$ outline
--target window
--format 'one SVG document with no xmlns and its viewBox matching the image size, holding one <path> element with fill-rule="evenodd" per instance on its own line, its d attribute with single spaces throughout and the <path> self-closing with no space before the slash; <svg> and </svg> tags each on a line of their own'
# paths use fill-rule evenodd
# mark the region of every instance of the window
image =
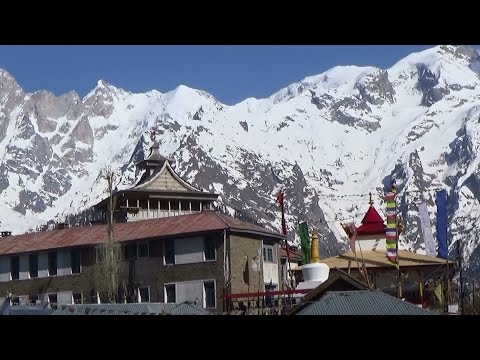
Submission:
<svg viewBox="0 0 480 360">
<path fill-rule="evenodd" d="M 175 264 L 174 242 L 174 240 L 172 239 L 168 239 L 164 241 L 164 261 L 165 265 L 171 265 Z"/>
<path fill-rule="evenodd" d="M 275 262 L 274 251 L 274 246 L 270 245 L 264 245 L 263 250 L 263 258 L 264 262 Z"/>
<path fill-rule="evenodd" d="M 138 302 L 142 303 L 145 302 L 150 302 L 150 287 L 141 287 L 143 288 L 139 288 L 138 291 L 139 297 Z"/>
<path fill-rule="evenodd" d="M 167 284 L 169 285 L 165 285 L 165 302 L 168 303 L 176 303 L 176 291 L 175 284 Z"/>
<path fill-rule="evenodd" d="M 204 283 L 204 307 L 207 308 L 215 308 L 216 306 L 215 304 L 216 300 L 215 289 L 215 285 L 214 281 L 207 281 L 205 282 Z"/>
<path fill-rule="evenodd" d="M 270 307 L 274 306 L 274 297 L 271 295 L 267 295 L 265 298 L 265 305 L 268 307 Z M 275 291 L 277 287 L 277 285 L 270 282 L 269 284 L 265 284 L 265 290 L 266 292 Z"/>
<path fill-rule="evenodd" d="M 125 245 L 123 249 L 124 249 L 124 259 L 127 260 L 133 260 L 137 258 L 137 256 L 136 249 L 137 251 L 136 243 L 132 243 L 132 244 Z"/>
<path fill-rule="evenodd" d="M 204 238 L 204 253 L 205 261 L 208 261 L 215 260 L 215 240 L 216 239 L 207 237 L 208 238 Z"/>
<path fill-rule="evenodd" d="M 19 256 L 13 256 L 11 257 L 10 258 L 10 266 L 11 280 L 15 280 L 19 279 Z"/>
<path fill-rule="evenodd" d="M 35 305 L 37 303 L 38 299 L 38 295 L 33 295 L 35 296 L 30 296 L 30 303 L 31 305 Z"/>
<path fill-rule="evenodd" d="M 143 241 L 145 242 L 139 242 L 137 246 L 137 250 L 138 258 L 148 258 L 149 256 L 149 242 L 147 241 Z"/>
<path fill-rule="evenodd" d="M 185 212 L 186 211 L 190 211 L 190 206 L 188 201 L 184 200 L 183 199 L 180 203 L 181 207 L 181 210 Z"/>
<path fill-rule="evenodd" d="M 71 250 L 70 254 L 71 258 L 71 270 L 72 274 L 80 273 L 81 271 L 81 254 L 79 249 L 74 249 L 76 250 Z"/>
<path fill-rule="evenodd" d="M 191 203 L 191 207 L 192 211 L 198 211 L 202 210 L 200 208 L 200 202 L 198 201 L 192 201 Z"/>
<path fill-rule="evenodd" d="M 100 263 L 103 262 L 104 256 L 104 248 L 102 247 L 95 247 L 95 257 L 96 263 Z"/>
<path fill-rule="evenodd" d="M 150 203 L 150 210 L 158 210 L 158 201 L 156 200 L 152 200 Z"/>
<path fill-rule="evenodd" d="M 72 296 L 73 300 L 73 304 L 81 304 L 83 303 L 82 299 L 83 301 L 82 293 L 73 293 Z"/>
<path fill-rule="evenodd" d="M 55 309 L 57 308 L 57 294 L 48 294 L 48 301 L 50 305 L 50 308 Z"/>
<path fill-rule="evenodd" d="M 38 276 L 38 254 L 30 254 L 29 257 L 29 272 L 30 278 L 37 278 Z"/>
<path fill-rule="evenodd" d="M 49 276 L 53 276 L 57 275 L 57 252 L 53 251 L 54 252 L 48 252 L 48 272 Z"/>
<path fill-rule="evenodd" d="M 148 209 L 148 201 L 143 199 L 141 200 L 139 200 L 139 207 L 142 209 L 146 209 L 144 210 Z"/>
</svg>

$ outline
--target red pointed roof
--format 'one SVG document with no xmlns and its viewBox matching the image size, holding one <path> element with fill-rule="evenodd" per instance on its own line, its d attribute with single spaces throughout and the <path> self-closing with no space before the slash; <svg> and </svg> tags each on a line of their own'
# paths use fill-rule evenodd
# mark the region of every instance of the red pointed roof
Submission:
<svg viewBox="0 0 480 360">
<path fill-rule="evenodd" d="M 382 223 L 382 225 L 384 221 L 377 211 L 373 206 L 374 205 L 370 205 L 370 206 L 362 221 L 360 222 L 363 224 L 369 224 Z"/>
<path fill-rule="evenodd" d="M 385 234 L 385 228 L 384 221 L 377 211 L 373 206 L 373 204 L 371 204 L 367 212 L 362 220 L 362 225 L 356 228 L 358 236 L 367 235 L 376 235 Z"/>
</svg>

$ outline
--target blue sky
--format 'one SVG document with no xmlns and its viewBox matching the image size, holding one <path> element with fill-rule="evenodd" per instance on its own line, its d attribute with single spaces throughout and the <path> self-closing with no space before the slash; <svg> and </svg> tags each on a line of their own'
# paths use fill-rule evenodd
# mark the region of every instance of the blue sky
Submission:
<svg viewBox="0 0 480 360">
<path fill-rule="evenodd" d="M 97 45 L 93 46 L 67 45 L 43 46 L 13 45 L 0 47 L 0 67 L 11 73 L 26 91 L 31 92 L 42 89 L 48 90 L 58 95 L 74 90 L 82 97 L 95 86 L 100 78 L 116 86 L 135 92 L 143 92 L 155 89 L 164 92 L 172 90 L 181 84 L 208 91 L 220 101 L 229 105 L 234 104 L 248 97 L 262 98 L 269 96 L 280 89 L 309 76 L 318 74 L 336 65 L 378 66 L 386 69 L 411 52 L 420 51 L 434 45 L 355 45 L 267 46 L 263 45 L 245 46 L 201 46 L 163 46 L 159 45 L 145 46 L 134 45 L 108 46 Z"/>
</svg>

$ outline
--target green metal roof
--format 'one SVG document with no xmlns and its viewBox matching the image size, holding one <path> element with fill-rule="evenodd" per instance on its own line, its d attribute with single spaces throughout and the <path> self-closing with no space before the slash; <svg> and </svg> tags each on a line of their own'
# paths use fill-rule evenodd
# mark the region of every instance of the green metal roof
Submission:
<svg viewBox="0 0 480 360">
<path fill-rule="evenodd" d="M 51 315 L 211 315 L 210 312 L 196 305 L 186 302 L 181 304 L 167 303 L 138 303 L 116 304 L 88 304 L 66 305 L 60 305 Z"/>
<path fill-rule="evenodd" d="M 346 291 L 328 292 L 320 299 L 307 306 L 296 314 L 298 315 L 433 315 L 433 313 L 408 302 L 402 300 L 377 290 L 359 290 L 355 291 Z"/>
</svg>

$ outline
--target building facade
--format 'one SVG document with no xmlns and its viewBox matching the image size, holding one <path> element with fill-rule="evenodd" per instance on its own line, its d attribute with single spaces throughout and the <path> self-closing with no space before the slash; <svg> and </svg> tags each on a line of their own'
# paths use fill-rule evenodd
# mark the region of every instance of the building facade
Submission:
<svg viewBox="0 0 480 360">
<path fill-rule="evenodd" d="M 375 208 L 370 197 L 369 207 L 359 226 L 353 229 L 351 225 L 342 225 L 350 240 L 351 250 L 340 255 L 320 260 L 330 267 L 333 274 L 337 269 L 341 269 L 374 289 L 379 289 L 386 293 L 404 298 L 411 303 L 423 305 L 429 307 L 438 305 L 432 295 L 432 291 L 425 287 L 425 283 L 440 282 L 445 276 L 447 268 L 447 261 L 441 258 L 423 255 L 400 249 L 397 250 L 399 270 L 387 257 L 386 230 L 384 220 Z M 399 234 L 404 230 L 401 226 L 397 230 Z M 452 267 L 453 263 L 449 261 L 448 266 Z"/>
<path fill-rule="evenodd" d="M 116 224 L 114 230 L 115 238 L 122 246 L 119 282 L 119 302 L 155 302 L 178 303 L 190 301 L 216 312 L 227 311 L 228 305 L 223 295 L 233 292 L 265 290 L 265 284 L 278 283 L 280 267 L 278 260 L 279 244 L 284 235 L 268 231 L 261 227 L 212 211 L 195 214 Z M 88 227 L 69 228 L 0 238 L 0 293 L 10 298 L 12 302 L 20 304 L 46 302 L 53 304 L 100 303 L 105 301 L 105 294 L 99 280 L 99 261 L 98 248 L 107 238 L 107 225 L 96 225 Z M 260 260 L 257 271 L 250 266 L 256 259 Z M 257 258 L 262 253 L 266 254 L 266 260 Z"/>
</svg>

